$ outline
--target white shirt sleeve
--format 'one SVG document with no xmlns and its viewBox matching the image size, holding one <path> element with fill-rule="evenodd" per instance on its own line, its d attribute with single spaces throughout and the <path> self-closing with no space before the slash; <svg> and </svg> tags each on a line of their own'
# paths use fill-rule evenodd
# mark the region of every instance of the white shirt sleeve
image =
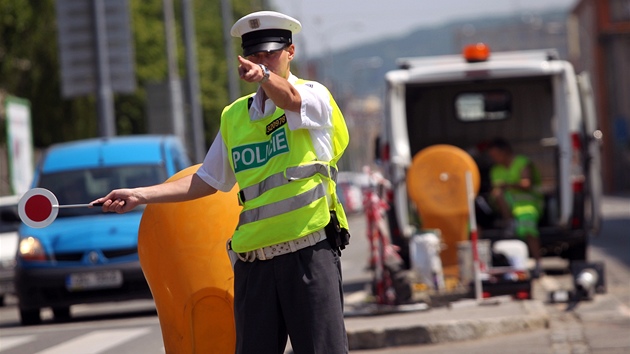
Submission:
<svg viewBox="0 0 630 354">
<path fill-rule="evenodd" d="M 227 148 L 219 131 L 206 155 L 202 164 L 196 174 L 209 185 L 216 189 L 224 192 L 228 192 L 232 189 L 236 182 L 235 176 L 228 159 Z"/>
<path fill-rule="evenodd" d="M 315 82 L 310 82 L 294 86 L 301 95 L 301 105 L 300 112 L 286 111 L 285 112 L 290 130 L 303 129 L 308 129 L 310 133 L 318 158 L 323 161 L 330 161 L 332 157 L 332 107 L 330 103 L 330 96 L 327 89 L 319 83 Z"/>
</svg>

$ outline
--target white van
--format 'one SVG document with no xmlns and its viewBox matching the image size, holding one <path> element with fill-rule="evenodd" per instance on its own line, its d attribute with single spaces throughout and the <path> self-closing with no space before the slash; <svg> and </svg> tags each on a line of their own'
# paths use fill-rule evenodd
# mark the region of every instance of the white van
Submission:
<svg viewBox="0 0 630 354">
<path fill-rule="evenodd" d="M 571 260 L 585 260 L 589 234 L 597 233 L 600 225 L 600 203 L 602 191 L 600 171 L 600 151 L 601 133 L 597 127 L 590 82 L 587 73 L 577 75 L 569 61 L 559 60 L 555 50 L 526 51 L 493 53 L 482 43 L 465 48 L 462 55 L 399 59 L 399 69 L 386 73 L 387 88 L 385 121 L 378 144 L 377 155 L 394 187 L 390 217 L 390 226 L 394 242 L 404 245 L 415 228 L 413 205 L 408 196 L 405 178 L 413 156 L 423 149 L 436 144 L 451 144 L 471 153 L 480 169 L 481 179 L 479 197 L 488 196 L 490 185 L 488 171 L 491 163 L 481 154 L 475 154 L 484 144 L 496 137 L 501 137 L 510 142 L 515 152 L 531 157 L 541 174 L 545 198 L 545 210 L 539 224 L 542 255 L 558 255 Z M 495 215 L 477 210 L 480 237 L 495 240 L 506 237 L 495 221 Z"/>
</svg>

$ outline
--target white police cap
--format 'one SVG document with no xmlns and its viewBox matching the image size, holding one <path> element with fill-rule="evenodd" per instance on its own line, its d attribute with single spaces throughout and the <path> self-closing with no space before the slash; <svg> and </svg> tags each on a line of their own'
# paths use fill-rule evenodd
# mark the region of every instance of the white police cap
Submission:
<svg viewBox="0 0 630 354">
<path fill-rule="evenodd" d="M 273 11 L 261 11 L 252 13 L 241 18 L 232 26 L 231 33 L 232 36 L 242 38 L 242 43 L 243 55 L 246 56 L 259 52 L 267 52 L 281 49 L 292 43 L 292 34 L 299 33 L 301 29 L 301 25 L 299 21 L 289 16 Z"/>
</svg>

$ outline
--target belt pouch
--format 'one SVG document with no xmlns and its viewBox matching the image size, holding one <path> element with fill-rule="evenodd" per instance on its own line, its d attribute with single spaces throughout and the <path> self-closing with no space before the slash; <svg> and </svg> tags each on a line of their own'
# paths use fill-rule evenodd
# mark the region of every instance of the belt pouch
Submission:
<svg viewBox="0 0 630 354">
<path fill-rule="evenodd" d="M 333 249 L 337 250 L 341 250 L 345 249 L 345 246 L 349 244 L 350 235 L 348 230 L 341 227 L 337 217 L 336 212 L 331 210 L 330 213 L 330 221 L 325 229 L 327 240 Z"/>
</svg>

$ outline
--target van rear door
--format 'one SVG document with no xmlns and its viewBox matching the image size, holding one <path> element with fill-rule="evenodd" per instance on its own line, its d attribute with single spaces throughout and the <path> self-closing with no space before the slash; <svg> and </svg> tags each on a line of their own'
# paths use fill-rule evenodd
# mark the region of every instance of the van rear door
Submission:
<svg viewBox="0 0 630 354">
<path fill-rule="evenodd" d="M 581 106 L 583 114 L 583 125 L 585 141 L 584 140 L 585 166 L 584 174 L 587 178 L 586 185 L 588 196 L 590 200 L 589 212 L 586 221 L 589 232 L 594 235 L 598 234 L 601 226 L 601 211 L 602 187 L 600 150 L 601 148 L 601 133 L 598 129 L 597 119 L 595 111 L 594 98 L 589 73 L 583 72 L 578 75 L 577 80 L 579 89 Z"/>
</svg>

